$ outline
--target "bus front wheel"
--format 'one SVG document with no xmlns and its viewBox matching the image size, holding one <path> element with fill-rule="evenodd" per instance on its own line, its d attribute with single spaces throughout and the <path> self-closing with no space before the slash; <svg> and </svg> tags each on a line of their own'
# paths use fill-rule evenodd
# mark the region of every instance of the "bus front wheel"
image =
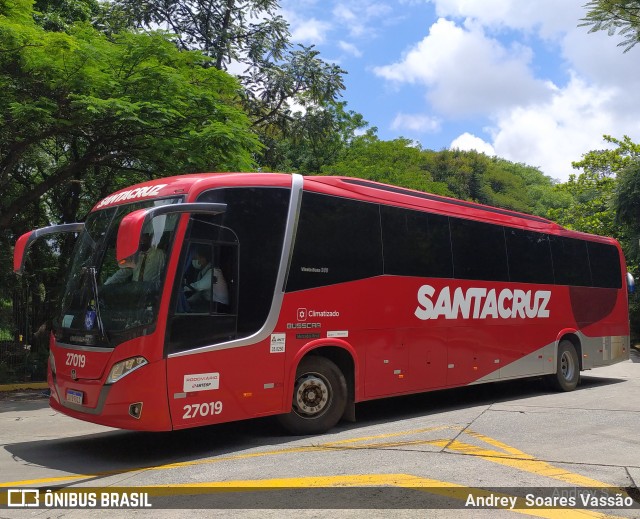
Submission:
<svg viewBox="0 0 640 519">
<path fill-rule="evenodd" d="M 550 376 L 549 380 L 553 388 L 560 391 L 572 391 L 577 387 L 580 377 L 580 368 L 578 356 L 575 347 L 571 341 L 567 340 L 562 340 L 558 346 L 557 365 L 556 374 Z"/>
<path fill-rule="evenodd" d="M 302 359 L 297 369 L 292 402 L 292 407 L 289 413 L 278 416 L 278 420 L 285 429 L 294 434 L 321 434 L 332 428 L 340 419 L 343 415 L 347 399 L 347 384 L 343 373 L 333 362 L 323 357 L 315 356 L 310 356 Z"/>
</svg>

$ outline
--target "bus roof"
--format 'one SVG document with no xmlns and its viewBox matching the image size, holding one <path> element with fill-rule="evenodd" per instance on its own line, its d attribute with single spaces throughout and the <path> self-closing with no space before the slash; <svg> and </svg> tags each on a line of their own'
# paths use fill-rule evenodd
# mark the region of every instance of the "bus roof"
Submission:
<svg viewBox="0 0 640 519">
<path fill-rule="evenodd" d="M 304 190 L 373 202 L 399 206 L 417 210 L 429 210 L 441 214 L 479 220 L 516 227 L 578 237 L 594 237 L 592 235 L 569 230 L 550 220 L 538 216 L 472 202 L 353 177 L 335 176 L 304 176 Z M 193 201 L 203 191 L 218 187 L 257 186 L 291 187 L 291 175 L 284 173 L 197 173 L 161 178 L 129 187 L 116 192 L 106 197 L 96 204 L 92 210 L 95 210 L 139 200 L 177 196 L 186 196 L 188 201 Z"/>
<path fill-rule="evenodd" d="M 131 186 L 118 191 L 104 198 L 93 207 L 92 211 L 104 208 L 139 200 L 177 196 L 189 196 L 196 195 L 204 190 L 216 187 L 235 186 L 276 186 L 291 187 L 291 175 L 276 173 L 199 173 L 197 174 L 188 174 L 161 178 Z"/>
<path fill-rule="evenodd" d="M 564 228 L 552 221 L 538 216 L 501 208 L 489 206 L 478 203 L 390 185 L 358 178 L 346 177 L 325 177 L 315 176 L 305 178 L 305 188 L 309 189 L 379 202 L 383 201 L 389 204 L 402 206 L 419 210 L 430 210 L 441 214 L 489 221 L 497 223 L 548 231 L 552 230 L 559 231 Z M 309 186 L 310 182 L 323 185 L 327 187 L 315 189 Z"/>
</svg>

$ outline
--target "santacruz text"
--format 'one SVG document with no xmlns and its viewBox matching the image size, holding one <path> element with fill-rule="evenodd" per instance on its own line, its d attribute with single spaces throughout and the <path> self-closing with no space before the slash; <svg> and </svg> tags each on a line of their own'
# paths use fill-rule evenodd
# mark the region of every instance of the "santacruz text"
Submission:
<svg viewBox="0 0 640 519">
<path fill-rule="evenodd" d="M 435 288 L 429 285 L 423 285 L 418 289 L 417 298 L 419 304 L 414 313 L 419 320 L 437 319 L 441 317 L 448 319 L 476 319 L 499 318 L 505 319 L 524 318 L 549 318 L 550 312 L 548 307 L 551 296 L 551 291 L 540 290 L 536 291 L 530 290 L 526 291 L 518 289 L 513 290 L 507 289 L 500 290 L 483 288 L 470 288 L 466 290 L 460 287 L 456 288 L 452 295 L 450 287 L 446 286 L 437 294 Z"/>
</svg>

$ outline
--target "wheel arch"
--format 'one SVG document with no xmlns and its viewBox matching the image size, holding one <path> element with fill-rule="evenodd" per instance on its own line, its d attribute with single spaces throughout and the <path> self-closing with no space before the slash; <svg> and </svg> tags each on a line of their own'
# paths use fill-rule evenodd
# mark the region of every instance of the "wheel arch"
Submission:
<svg viewBox="0 0 640 519">
<path fill-rule="evenodd" d="M 580 339 L 576 330 L 563 330 L 558 336 L 556 342 L 555 355 L 557 360 L 558 352 L 558 347 L 562 341 L 566 340 L 572 343 L 576 351 L 578 358 L 579 370 L 582 371 L 583 369 L 583 358 L 582 345 Z"/>
<path fill-rule="evenodd" d="M 292 363 L 288 367 L 285 379 L 284 410 L 289 406 L 292 399 L 297 368 L 304 358 L 314 355 L 326 358 L 334 363 L 341 371 L 345 378 L 347 386 L 347 403 L 344 418 L 355 422 L 355 413 L 354 409 L 356 400 L 359 366 L 355 350 L 351 344 L 342 340 L 318 340 L 307 344 L 296 353 Z"/>
</svg>

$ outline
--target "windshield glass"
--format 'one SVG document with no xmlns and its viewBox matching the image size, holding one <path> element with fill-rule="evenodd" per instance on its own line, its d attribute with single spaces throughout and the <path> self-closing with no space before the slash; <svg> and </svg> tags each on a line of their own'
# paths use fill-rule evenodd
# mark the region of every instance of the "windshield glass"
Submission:
<svg viewBox="0 0 640 519">
<path fill-rule="evenodd" d="M 123 217 L 135 210 L 178 202 L 177 197 L 118 206 L 91 213 L 87 219 L 84 232 L 80 236 L 74 250 L 59 317 L 56 323 L 57 339 L 63 342 L 88 346 L 109 347 L 135 336 L 150 333 L 156 320 L 159 301 L 169 252 L 178 219 L 177 215 L 160 216 L 153 219 L 143 230 L 139 252 L 125 263 L 118 265 L 116 258 L 116 241 L 118 228 Z"/>
</svg>

